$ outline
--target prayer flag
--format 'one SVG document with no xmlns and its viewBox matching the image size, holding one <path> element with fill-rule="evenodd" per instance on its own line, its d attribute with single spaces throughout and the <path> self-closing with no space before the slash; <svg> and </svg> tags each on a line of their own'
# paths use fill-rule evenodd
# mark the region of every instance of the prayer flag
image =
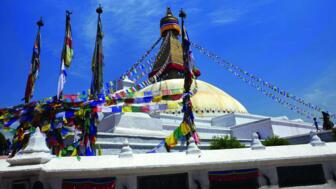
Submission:
<svg viewBox="0 0 336 189">
<path fill-rule="evenodd" d="M 97 7 L 98 19 L 97 30 L 95 46 L 92 62 L 92 71 L 93 75 L 92 79 L 91 88 L 93 96 L 96 97 L 101 91 L 103 84 L 103 45 L 102 47 L 103 35 L 102 29 L 101 14 L 103 10 L 100 6 L 98 9 Z"/>
<path fill-rule="evenodd" d="M 62 52 L 62 59 L 66 67 L 70 67 L 71 62 L 73 57 L 72 38 L 71 26 L 70 21 L 70 15 L 73 14 L 69 11 L 66 11 L 66 32 L 63 49 Z"/>
<path fill-rule="evenodd" d="M 30 72 L 28 78 L 25 91 L 25 95 L 24 97 L 25 103 L 28 103 L 30 100 L 32 98 L 34 89 L 35 81 L 38 77 L 38 73 L 40 66 L 40 42 L 41 40 L 40 29 L 43 24 L 42 20 L 41 20 L 37 23 L 39 27 L 38 29 L 38 33 L 33 47 L 33 52 L 31 62 Z"/>
<path fill-rule="evenodd" d="M 62 96 L 64 85 L 66 81 L 66 77 L 67 73 L 66 75 L 65 65 L 63 61 L 64 61 L 62 58 L 61 68 L 58 82 L 57 97 L 57 99 L 60 99 L 61 95 Z"/>
</svg>

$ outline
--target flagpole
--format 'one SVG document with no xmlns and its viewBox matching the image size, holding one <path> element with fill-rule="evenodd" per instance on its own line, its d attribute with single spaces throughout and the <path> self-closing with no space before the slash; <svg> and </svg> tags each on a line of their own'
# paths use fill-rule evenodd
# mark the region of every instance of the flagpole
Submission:
<svg viewBox="0 0 336 189">
<path fill-rule="evenodd" d="M 73 55 L 71 29 L 70 20 L 70 16 L 72 13 L 71 11 L 67 10 L 66 11 L 66 25 L 65 34 L 64 43 L 61 56 L 60 73 L 58 82 L 57 93 L 57 100 L 60 100 L 62 96 L 64 87 L 66 80 L 66 67 L 70 67 Z"/>
<path fill-rule="evenodd" d="M 36 24 L 38 25 L 38 33 L 35 40 L 33 49 L 33 53 L 31 63 L 30 73 L 29 73 L 26 86 L 24 99 L 25 103 L 29 103 L 30 99 L 32 98 L 33 94 L 32 95 L 34 88 L 36 78 L 37 79 L 39 67 L 40 67 L 40 31 L 42 26 L 44 26 L 44 24 L 41 16 L 40 19 Z"/>
<path fill-rule="evenodd" d="M 98 20 L 96 38 L 94 51 L 93 55 L 91 68 L 92 72 L 91 90 L 91 94 L 92 94 L 90 98 L 94 98 L 96 101 L 98 98 L 100 93 L 103 86 L 103 49 L 102 42 L 103 36 L 101 19 L 101 15 L 103 12 L 102 6 L 100 4 L 99 6 L 96 10 L 96 11 L 98 15 Z M 88 138 L 87 142 L 84 145 L 86 146 L 85 151 L 87 155 L 95 155 L 96 153 L 96 148 L 95 144 L 97 132 L 97 128 L 96 121 L 98 116 L 96 112 L 92 111 L 93 112 L 88 112 L 87 111 L 86 122 L 89 121 L 89 124 L 85 126 L 90 130 L 90 133 L 83 136 Z"/>
<path fill-rule="evenodd" d="M 190 68 L 190 59 L 189 54 L 190 44 L 184 25 L 184 19 L 186 18 L 186 14 L 181 8 L 179 15 L 181 19 L 182 31 L 182 41 L 183 55 L 184 75 L 184 85 L 183 104 L 183 108 L 182 110 L 184 114 L 183 117 L 183 121 L 189 127 L 190 131 L 186 136 L 187 146 L 189 145 L 189 141 L 190 137 L 194 137 L 196 139 L 197 134 L 195 129 L 193 111 L 192 113 L 192 108 L 191 95 L 190 90 L 192 82 L 192 70 L 188 69 Z M 196 143 L 198 143 L 198 136 L 197 138 Z"/>
<path fill-rule="evenodd" d="M 92 61 L 92 72 L 93 74 L 91 86 L 91 93 L 93 96 L 93 98 L 97 98 L 101 91 L 103 83 L 103 50 L 102 43 L 103 35 L 102 31 L 101 14 L 104 12 L 100 3 L 99 6 L 96 10 L 98 17 L 97 31 L 96 38 L 94 53 Z"/>
<path fill-rule="evenodd" d="M 175 129 L 173 133 L 169 136 L 165 138 L 165 147 L 168 153 L 170 152 L 170 148 L 175 146 L 182 137 L 186 140 L 188 148 L 190 142 L 193 142 L 189 139 L 192 137 L 197 145 L 199 142 L 199 138 L 196 129 L 194 121 L 194 117 L 192 109 L 191 94 L 190 90 L 192 83 L 193 76 L 192 69 L 190 69 L 191 64 L 190 63 L 190 42 L 184 26 L 184 20 L 187 14 L 181 9 L 179 16 L 181 18 L 182 32 L 182 47 L 183 55 L 184 77 L 184 90 L 182 98 L 183 108 L 182 106 L 183 117 L 182 122 L 179 127 Z"/>
<path fill-rule="evenodd" d="M 44 24 L 41 16 L 40 19 L 37 23 L 38 27 L 39 32 L 41 28 L 41 27 L 45 25 Z"/>
</svg>

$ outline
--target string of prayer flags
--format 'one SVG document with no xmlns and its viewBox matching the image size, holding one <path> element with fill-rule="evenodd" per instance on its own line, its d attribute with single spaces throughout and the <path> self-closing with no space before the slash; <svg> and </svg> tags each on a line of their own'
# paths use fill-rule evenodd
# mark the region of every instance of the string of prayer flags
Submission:
<svg viewBox="0 0 336 189">
<path fill-rule="evenodd" d="M 175 129 L 172 134 L 165 138 L 165 142 L 167 147 L 171 148 L 175 147 L 179 140 L 185 139 L 190 132 L 191 132 L 191 128 L 187 123 L 183 121 L 180 125 L 180 126 Z"/>
<path fill-rule="evenodd" d="M 140 64 L 143 62 L 153 50 L 161 40 L 163 38 L 160 36 L 158 40 L 156 40 L 154 44 L 150 47 L 150 49 L 146 51 L 146 53 L 141 56 L 131 68 L 130 70 L 126 71 L 126 73 L 125 73 L 120 77 L 121 79 L 125 78 L 126 74 L 129 77 L 133 76 L 132 75 L 137 73 L 137 69 L 136 69 L 139 65 L 140 65 L 140 67 L 141 71 L 142 69 L 143 71 L 144 67 L 145 66 L 141 65 Z"/>
<path fill-rule="evenodd" d="M 308 118 L 308 119 L 312 119 L 313 117 L 317 117 L 317 114 L 312 112 L 322 113 L 320 112 L 324 110 L 320 107 L 311 103 L 307 102 L 303 99 L 271 83 L 266 81 L 259 77 L 225 60 L 213 53 L 197 44 L 192 42 L 191 45 L 192 47 L 197 49 L 200 53 L 206 56 L 212 60 L 216 63 L 222 66 L 238 78 L 242 80 L 252 86 L 257 86 L 256 89 L 257 89 L 267 96 L 268 96 L 277 102 L 284 105 L 289 109 L 294 111 L 299 114 Z M 291 100 L 298 104 L 298 107 L 287 101 L 287 100 Z M 268 89 L 267 94 L 265 89 L 262 90 L 258 89 L 262 86 Z M 272 91 L 278 94 L 278 95 L 273 94 Z M 280 98 L 285 98 L 285 100 Z M 334 115 L 334 120 L 336 117 Z M 304 110 L 309 109 L 311 110 Z"/>
<path fill-rule="evenodd" d="M 151 150 L 146 153 L 156 153 L 158 149 L 159 149 L 163 146 L 165 145 L 165 140 L 162 140 L 158 145 Z"/>
<path fill-rule="evenodd" d="M 190 68 L 191 64 L 190 55 L 190 43 L 188 35 L 184 26 L 184 19 L 187 15 L 181 9 L 179 16 L 181 17 L 182 25 L 182 39 L 183 55 L 184 77 L 184 93 L 181 95 L 183 99 L 183 106 L 182 110 L 183 114 L 183 120 L 179 127 L 175 129 L 173 133 L 169 136 L 165 138 L 165 146 L 168 153 L 171 148 L 175 147 L 179 140 L 183 140 L 187 141 L 187 145 L 189 145 L 189 138 L 192 137 L 195 139 L 195 143 L 199 145 L 199 138 L 196 132 L 194 121 L 194 116 L 192 111 L 193 109 L 192 103 L 190 98 L 191 98 L 193 90 L 191 90 L 191 86 L 194 78 L 192 71 Z M 164 95 L 170 95 L 170 91 L 162 91 Z M 195 88 L 197 88 L 197 84 L 195 84 Z M 162 70 L 159 70 L 159 75 Z"/>
</svg>

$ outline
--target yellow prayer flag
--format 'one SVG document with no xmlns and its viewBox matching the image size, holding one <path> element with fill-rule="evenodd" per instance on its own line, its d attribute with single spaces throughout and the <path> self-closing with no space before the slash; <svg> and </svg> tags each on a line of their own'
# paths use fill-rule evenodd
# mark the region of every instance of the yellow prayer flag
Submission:
<svg viewBox="0 0 336 189">
<path fill-rule="evenodd" d="M 152 101 L 155 102 L 160 102 L 162 100 L 162 96 L 161 95 L 159 96 L 155 96 Z"/>
<path fill-rule="evenodd" d="M 10 114 L 6 113 L 1 116 L 0 115 L 0 119 L 4 119 Z"/>
<path fill-rule="evenodd" d="M 75 147 L 71 155 L 72 156 L 77 156 L 77 149 Z"/>
<path fill-rule="evenodd" d="M 41 130 L 43 131 L 41 132 L 47 132 L 50 128 L 51 124 L 50 126 L 50 123 L 47 124 L 42 126 Z"/>
<path fill-rule="evenodd" d="M 186 122 L 182 122 L 180 126 L 181 128 L 182 133 L 184 136 L 190 132 L 191 131 L 190 127 Z"/>
<path fill-rule="evenodd" d="M 81 109 L 75 112 L 76 117 L 77 116 L 81 116 L 84 115 L 84 109 Z"/>
<path fill-rule="evenodd" d="M 173 147 L 177 144 L 177 140 L 175 139 L 174 134 L 171 134 L 169 137 L 165 138 L 165 141 L 168 146 Z"/>
<path fill-rule="evenodd" d="M 63 122 L 66 124 L 67 123 L 67 119 L 65 118 L 63 118 Z"/>
<path fill-rule="evenodd" d="M 178 103 L 179 102 L 171 101 L 167 101 L 168 109 L 179 109 L 180 107 Z"/>
<path fill-rule="evenodd" d="M 132 112 L 132 107 L 130 106 L 123 106 L 122 108 L 122 112 Z"/>
<path fill-rule="evenodd" d="M 98 149 L 98 156 L 104 155 L 102 154 L 102 150 L 99 144 Z"/>
</svg>

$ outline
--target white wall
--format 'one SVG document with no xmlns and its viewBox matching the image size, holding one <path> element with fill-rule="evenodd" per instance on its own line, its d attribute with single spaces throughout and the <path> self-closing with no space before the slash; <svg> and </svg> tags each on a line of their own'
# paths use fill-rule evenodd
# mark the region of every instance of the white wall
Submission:
<svg viewBox="0 0 336 189">
<path fill-rule="evenodd" d="M 236 125 L 236 121 L 235 116 L 234 114 L 228 114 L 226 115 L 214 118 L 211 120 L 211 124 L 212 126 L 225 127 L 231 127 Z"/>
<path fill-rule="evenodd" d="M 274 134 L 280 137 L 286 137 L 298 135 L 306 134 L 310 132 L 310 131 L 314 131 L 316 130 L 315 127 L 303 126 L 298 125 L 288 124 L 284 122 L 282 123 L 276 122 L 272 122 L 272 127 Z"/>
<path fill-rule="evenodd" d="M 250 123 L 233 127 L 231 128 L 232 132 L 232 136 L 237 138 L 240 139 L 251 139 L 252 137 L 252 133 L 257 132 L 259 133 L 262 139 L 269 137 L 273 135 L 272 125 L 271 124 L 271 120 L 269 119 L 265 119 L 263 120 L 257 121 Z"/>
</svg>

